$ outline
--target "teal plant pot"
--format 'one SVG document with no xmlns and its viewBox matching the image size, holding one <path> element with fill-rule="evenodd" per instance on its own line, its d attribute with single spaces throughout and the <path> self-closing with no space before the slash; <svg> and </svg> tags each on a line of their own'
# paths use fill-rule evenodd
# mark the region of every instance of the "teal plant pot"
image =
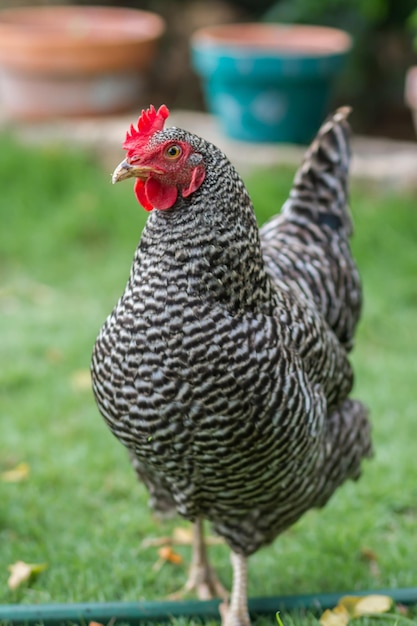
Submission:
<svg viewBox="0 0 417 626">
<path fill-rule="evenodd" d="M 351 38 L 346 32 L 336 29 L 318 26 L 280 25 L 251 23 L 220 25 L 201 29 L 194 33 L 191 42 L 192 65 L 201 79 L 208 109 L 219 119 L 222 130 L 229 137 L 240 140 L 260 142 L 287 142 L 301 144 L 309 143 L 327 113 L 333 86 L 339 75 L 352 44 Z"/>
</svg>

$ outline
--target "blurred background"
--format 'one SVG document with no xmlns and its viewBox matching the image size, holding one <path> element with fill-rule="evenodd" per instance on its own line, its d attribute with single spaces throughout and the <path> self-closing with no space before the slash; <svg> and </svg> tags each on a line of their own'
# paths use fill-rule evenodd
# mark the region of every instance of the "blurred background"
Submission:
<svg viewBox="0 0 417 626">
<path fill-rule="evenodd" d="M 414 137 L 411 114 L 404 101 L 404 83 L 407 69 L 417 61 L 417 51 L 412 46 L 417 24 L 411 17 L 416 5 L 415 0 L 217 0 L 210 2 L 199 0 L 124 0 L 123 6 L 153 11 L 163 17 L 166 23 L 166 30 L 158 48 L 158 52 L 148 72 L 147 96 L 143 103 L 166 101 L 172 108 L 204 110 L 205 106 L 199 79 L 191 68 L 189 44 L 191 34 L 198 28 L 212 24 L 242 21 L 259 21 L 319 24 L 343 29 L 352 34 L 354 45 L 335 91 L 334 104 L 349 102 L 354 107 L 353 124 L 356 132 L 400 139 L 410 139 Z M 1 8 L 24 6 L 48 6 L 66 4 L 57 0 L 48 3 L 40 0 L 0 0 Z M 106 0 L 78 0 L 77 4 L 119 6 L 122 4 Z"/>
<path fill-rule="evenodd" d="M 348 31 L 354 44 L 337 74 L 330 108 L 345 103 L 353 106 L 352 208 L 355 226 L 353 249 L 364 281 L 365 308 L 353 357 L 357 380 L 355 394 L 369 406 L 373 424 L 376 455 L 358 484 L 348 484 L 323 511 L 310 514 L 267 550 L 254 556 L 254 570 L 248 591 L 253 596 L 389 588 L 416 587 L 417 493 L 415 450 L 417 354 L 417 212 L 417 144 L 412 112 L 405 100 L 406 76 L 411 65 L 417 64 L 415 0 L 126 0 L 122 3 L 88 0 L 91 5 L 147 10 L 163 20 L 153 48 L 130 48 L 127 33 L 113 47 L 108 59 L 110 72 L 89 87 L 87 77 L 96 62 L 102 74 L 106 56 L 98 43 L 96 53 L 87 47 L 95 29 L 88 30 L 82 21 L 70 21 L 69 32 L 62 17 L 37 30 L 30 19 L 14 26 L 5 18 L 6 10 L 24 6 L 65 8 L 63 2 L 0 0 L 0 196 L 0 604 L 159 599 L 179 589 L 184 581 L 190 552 L 182 545 L 183 563 L 156 568 L 157 550 L 142 540 L 172 532 L 179 520 L 159 527 L 148 512 L 146 491 L 136 480 L 122 446 L 107 432 L 93 400 L 89 370 L 91 351 L 99 328 L 121 294 L 147 213 L 139 208 L 130 184 L 111 186 L 111 173 L 124 156 L 121 145 L 129 124 L 135 121 L 141 108 L 166 103 L 171 110 L 170 122 L 207 138 L 223 148 L 245 180 L 261 224 L 277 211 L 287 198 L 303 148 L 280 144 L 225 142 L 223 133 L 214 133 L 215 118 L 208 115 L 200 78 L 191 65 L 190 38 L 198 28 L 235 22 L 320 24 Z M 7 580 L 11 564 L 20 561 L 48 565 L 37 578 L 14 589 Z M 76 94 L 103 107 L 101 116 L 55 117 L 51 108 L 76 106 Z M 223 582 L 230 583 L 229 559 L 223 545 L 215 546 L 213 562 Z M 109 20 L 101 43 L 114 41 L 116 22 Z M 62 54 L 47 48 L 47 33 Z M 109 115 L 124 94 L 127 104 Z M 75 45 L 65 48 L 64 36 L 70 33 Z M 129 17 L 125 33 L 137 31 Z M 304 123 L 304 115 L 297 115 L 295 128 Z M 300 623 L 283 616 L 284 624 Z"/>
</svg>

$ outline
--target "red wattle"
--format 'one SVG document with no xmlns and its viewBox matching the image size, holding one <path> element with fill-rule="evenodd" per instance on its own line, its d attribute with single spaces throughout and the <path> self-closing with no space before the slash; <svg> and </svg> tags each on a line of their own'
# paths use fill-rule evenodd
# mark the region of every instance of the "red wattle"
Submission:
<svg viewBox="0 0 417 626">
<path fill-rule="evenodd" d="M 145 189 L 145 183 L 142 179 L 137 178 L 134 185 L 134 192 L 138 201 L 143 207 L 147 211 L 152 211 L 154 207 L 149 201 L 146 194 Z"/>
<path fill-rule="evenodd" d="M 177 186 L 168 186 L 149 176 L 145 183 L 145 190 L 148 201 L 156 208 L 162 210 L 170 208 L 175 204 L 178 194 Z"/>
<path fill-rule="evenodd" d="M 137 178 L 134 187 L 134 191 L 138 201 L 146 211 L 151 211 L 155 208 L 162 210 L 170 208 L 175 204 L 178 194 L 177 186 L 168 186 L 163 184 L 155 179 L 151 177 L 144 181 L 141 179 Z"/>
</svg>

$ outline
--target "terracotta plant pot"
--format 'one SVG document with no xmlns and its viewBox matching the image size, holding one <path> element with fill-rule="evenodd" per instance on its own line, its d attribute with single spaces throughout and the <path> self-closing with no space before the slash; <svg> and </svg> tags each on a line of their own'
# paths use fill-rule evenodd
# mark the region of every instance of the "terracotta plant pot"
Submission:
<svg viewBox="0 0 417 626">
<path fill-rule="evenodd" d="M 333 84 L 339 74 L 351 45 L 351 38 L 346 32 L 331 28 L 311 26 L 250 23 L 214 26 L 199 30 L 193 36 L 191 42 L 193 65 L 202 78 L 208 108 L 217 116 L 225 133 L 233 138 L 254 141 L 275 141 L 305 143 L 310 141 L 326 114 Z"/>
<path fill-rule="evenodd" d="M 417 66 L 413 66 L 408 69 L 406 74 L 405 87 L 405 101 L 407 105 L 411 110 L 413 118 L 414 126 L 417 135 Z"/>
<path fill-rule="evenodd" d="M 39 119 L 54 116 L 113 113 L 135 107 L 140 97 L 145 74 L 154 56 L 157 43 L 164 30 L 164 22 L 158 15 L 134 9 L 78 6 L 42 6 L 44 7 L 8 9 L 0 11 L 0 105 L 7 117 Z"/>
</svg>

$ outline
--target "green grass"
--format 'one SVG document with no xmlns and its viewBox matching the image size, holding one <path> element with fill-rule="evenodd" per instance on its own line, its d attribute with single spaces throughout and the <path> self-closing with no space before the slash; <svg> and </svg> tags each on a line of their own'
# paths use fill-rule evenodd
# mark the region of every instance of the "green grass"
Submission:
<svg viewBox="0 0 417 626">
<path fill-rule="evenodd" d="M 0 381 L 0 473 L 23 461 L 30 465 L 30 478 L 18 483 L 0 482 L 0 603 L 35 603 L 161 599 L 179 588 L 185 580 L 190 547 L 179 547 L 185 565 L 165 565 L 155 572 L 156 549 L 141 547 L 143 538 L 168 534 L 183 521 L 160 523 L 148 512 L 146 491 L 136 481 L 122 446 L 111 436 L 97 410 L 90 390 L 76 381 L 88 370 L 92 347 L 99 328 L 124 288 L 133 253 L 147 214 L 136 204 L 130 184 L 110 186 L 109 176 L 86 155 L 49 148 L 42 149 L 20 148 L 4 136 L 0 141 L 0 169 L 2 184 L 0 200 L 0 334 L 1 356 Z M 404 587 L 416 585 L 417 524 L 416 427 L 417 405 L 417 317 L 417 196 L 355 186 L 351 195 L 357 233 L 353 244 L 365 285 L 366 304 L 353 358 L 357 375 L 356 394 L 371 407 L 376 457 L 365 465 L 362 481 L 344 485 L 323 511 L 311 511 L 269 548 L 256 553 L 250 561 L 250 596 Z M 291 184 L 291 170 L 255 174 L 247 183 L 262 220 L 273 203 L 280 207 Z M 47 563 L 49 568 L 30 584 L 11 592 L 7 587 L 8 565 L 18 560 Z M 224 583 L 230 585 L 231 575 L 227 548 L 221 545 L 212 547 L 213 560 Z M 367 549 L 377 556 L 376 567 L 362 555 Z"/>
</svg>

